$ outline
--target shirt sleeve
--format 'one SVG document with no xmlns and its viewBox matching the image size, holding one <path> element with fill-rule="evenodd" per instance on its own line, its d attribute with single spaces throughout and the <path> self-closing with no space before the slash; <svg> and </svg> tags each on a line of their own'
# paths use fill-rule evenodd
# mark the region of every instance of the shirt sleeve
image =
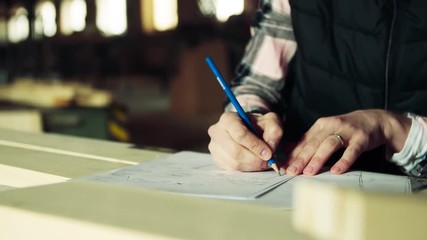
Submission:
<svg viewBox="0 0 427 240">
<path fill-rule="evenodd" d="M 403 149 L 399 153 L 395 153 L 391 158 L 390 161 L 400 166 L 404 173 L 411 176 L 420 177 L 427 177 L 427 117 L 418 116 L 411 113 L 407 115 L 412 119 L 412 123 L 410 131 L 406 140 Z"/>
<path fill-rule="evenodd" d="M 272 107 L 280 102 L 282 98 L 281 93 L 285 83 L 285 78 L 287 74 L 289 62 L 295 53 L 297 46 L 294 38 L 291 19 L 289 1 L 287 0 L 262 0 L 251 29 L 252 37 L 247 46 L 243 57 L 239 65 L 236 70 L 236 76 L 231 83 L 231 87 L 239 102 L 246 111 L 257 112 L 267 112 L 272 110 Z M 230 103 L 225 110 L 234 110 Z"/>
</svg>

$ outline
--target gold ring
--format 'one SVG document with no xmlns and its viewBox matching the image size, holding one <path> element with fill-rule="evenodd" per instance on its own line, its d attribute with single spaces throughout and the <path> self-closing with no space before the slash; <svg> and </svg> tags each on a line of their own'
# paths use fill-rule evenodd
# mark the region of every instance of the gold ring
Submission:
<svg viewBox="0 0 427 240">
<path fill-rule="evenodd" d="M 336 137 L 339 141 L 341 143 L 341 147 L 344 147 L 344 141 L 342 137 L 338 134 L 332 134 L 332 136 Z"/>
</svg>

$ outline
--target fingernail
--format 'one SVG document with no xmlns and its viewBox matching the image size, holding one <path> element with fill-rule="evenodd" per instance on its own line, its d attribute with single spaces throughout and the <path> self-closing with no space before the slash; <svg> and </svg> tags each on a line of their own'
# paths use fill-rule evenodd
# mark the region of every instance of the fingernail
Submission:
<svg viewBox="0 0 427 240">
<path fill-rule="evenodd" d="M 304 174 L 309 175 L 313 174 L 314 168 L 312 166 L 308 166 L 304 169 L 303 173 L 304 171 Z"/>
<path fill-rule="evenodd" d="M 335 166 L 333 168 L 332 166 L 331 173 L 332 173 L 336 174 L 341 172 L 341 169 L 339 167 Z"/>
<path fill-rule="evenodd" d="M 265 150 L 262 150 L 261 154 L 262 158 L 266 159 L 269 158 L 269 154 L 267 150 L 263 149 Z"/>
<path fill-rule="evenodd" d="M 295 175 L 296 171 L 296 167 L 292 166 L 291 166 L 287 168 L 286 172 L 289 174 Z"/>
</svg>

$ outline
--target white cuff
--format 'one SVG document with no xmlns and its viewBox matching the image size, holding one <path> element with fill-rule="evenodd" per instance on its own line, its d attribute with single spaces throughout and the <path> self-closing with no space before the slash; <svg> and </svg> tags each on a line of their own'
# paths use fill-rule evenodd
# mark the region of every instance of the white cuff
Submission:
<svg viewBox="0 0 427 240">
<path fill-rule="evenodd" d="M 423 126 L 418 120 L 420 117 L 410 113 L 407 116 L 412 119 L 412 123 L 410 131 L 404 145 L 403 149 L 399 152 L 392 155 L 390 161 L 393 162 L 404 169 L 408 173 L 422 161 L 425 160 L 425 155 L 427 151 L 427 131 Z"/>
</svg>

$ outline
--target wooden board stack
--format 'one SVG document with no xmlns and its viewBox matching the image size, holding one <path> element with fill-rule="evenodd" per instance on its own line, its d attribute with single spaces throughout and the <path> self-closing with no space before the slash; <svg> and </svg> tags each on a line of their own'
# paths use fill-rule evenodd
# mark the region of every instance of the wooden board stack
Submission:
<svg viewBox="0 0 427 240">
<path fill-rule="evenodd" d="M 298 182 L 294 189 L 294 203 L 293 222 L 294 226 L 297 230 L 317 239 L 340 240 L 376 240 L 381 239 L 394 240 L 409 239 L 413 240 L 422 239 L 426 239 L 425 223 L 427 214 L 427 197 L 415 194 L 403 194 L 380 192 L 370 192 L 362 191 L 358 189 L 346 188 L 323 182 L 308 180 Z"/>
</svg>

